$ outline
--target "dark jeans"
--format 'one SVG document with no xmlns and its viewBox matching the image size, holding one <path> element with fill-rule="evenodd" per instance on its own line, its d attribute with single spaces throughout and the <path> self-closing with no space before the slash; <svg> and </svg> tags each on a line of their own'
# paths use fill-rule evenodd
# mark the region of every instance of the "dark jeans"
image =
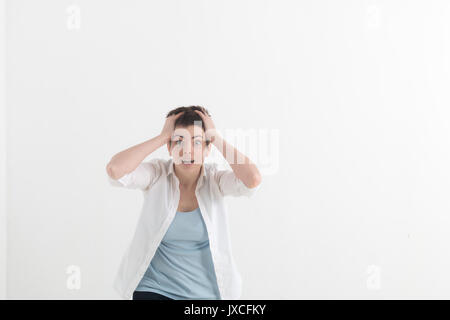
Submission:
<svg viewBox="0 0 450 320">
<path fill-rule="evenodd" d="M 138 291 L 134 291 L 133 294 L 133 300 L 175 300 L 173 299 L 160 294 L 153 292 Z"/>
</svg>

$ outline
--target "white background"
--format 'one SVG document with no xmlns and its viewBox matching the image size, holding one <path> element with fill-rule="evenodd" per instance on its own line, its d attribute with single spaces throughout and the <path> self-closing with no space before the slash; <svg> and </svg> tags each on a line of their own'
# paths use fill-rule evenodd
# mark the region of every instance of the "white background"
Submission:
<svg viewBox="0 0 450 320">
<path fill-rule="evenodd" d="M 0 29 L 1 53 L 1 89 L 1 137 L 0 226 L 0 277 L 0 297 L 11 299 L 118 299 L 112 285 L 120 259 L 132 236 L 143 200 L 140 191 L 117 188 L 108 185 L 105 166 L 115 153 L 160 134 L 166 113 L 177 106 L 200 105 L 207 107 L 220 131 L 240 129 L 277 132 L 278 143 L 269 145 L 270 154 L 251 153 L 263 176 L 263 184 L 254 198 L 228 198 L 234 256 L 243 278 L 243 299 L 362 298 L 450 298 L 450 168 L 450 23 L 449 1 L 271 0 L 110 1 L 1 0 L 0 17 L 5 13 Z M 168 156 L 165 146 L 149 156 Z M 82 282 L 79 289 L 68 286 L 75 277 Z"/>
</svg>

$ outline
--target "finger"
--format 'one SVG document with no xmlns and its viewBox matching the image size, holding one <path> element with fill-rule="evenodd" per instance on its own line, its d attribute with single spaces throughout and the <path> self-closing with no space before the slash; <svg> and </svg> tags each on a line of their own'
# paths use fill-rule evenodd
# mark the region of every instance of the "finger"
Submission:
<svg viewBox="0 0 450 320">
<path fill-rule="evenodd" d="M 203 119 L 205 115 L 204 114 L 203 112 L 198 110 L 194 110 L 195 112 L 199 114 L 202 118 Z"/>
<path fill-rule="evenodd" d="M 176 118 L 177 118 L 181 116 L 184 112 L 185 111 L 182 111 L 177 114 L 173 115 L 175 119 Z"/>
</svg>

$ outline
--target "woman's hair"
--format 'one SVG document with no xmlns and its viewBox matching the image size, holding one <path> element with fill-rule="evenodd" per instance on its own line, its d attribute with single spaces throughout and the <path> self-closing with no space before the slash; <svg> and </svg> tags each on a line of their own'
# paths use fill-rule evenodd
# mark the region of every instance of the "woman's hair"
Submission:
<svg viewBox="0 0 450 320">
<path fill-rule="evenodd" d="M 209 111 L 205 108 L 201 106 L 190 106 L 186 107 L 179 107 L 172 110 L 167 113 L 166 118 L 172 115 L 175 115 L 181 112 L 185 112 L 178 118 L 177 118 L 174 124 L 174 127 L 180 126 L 185 127 L 192 125 L 194 125 L 194 121 L 201 121 L 203 131 L 206 131 L 204 122 L 203 122 L 201 117 L 193 110 L 198 110 L 204 113 L 205 115 L 210 116 Z M 211 141 L 206 139 L 206 145 L 208 146 Z M 169 139 L 169 145 L 172 143 Z"/>
</svg>

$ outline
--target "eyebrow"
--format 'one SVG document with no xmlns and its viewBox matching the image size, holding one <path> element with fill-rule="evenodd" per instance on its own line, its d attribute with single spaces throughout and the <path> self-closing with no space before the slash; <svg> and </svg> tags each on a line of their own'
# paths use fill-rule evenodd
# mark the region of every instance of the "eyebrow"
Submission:
<svg viewBox="0 0 450 320">
<path fill-rule="evenodd" d="M 191 138 L 193 139 L 197 137 L 201 137 L 202 139 L 202 136 L 200 135 L 198 135 Z M 177 137 L 178 136 L 183 138 L 183 136 L 181 135 L 174 135 L 174 137 Z"/>
</svg>

